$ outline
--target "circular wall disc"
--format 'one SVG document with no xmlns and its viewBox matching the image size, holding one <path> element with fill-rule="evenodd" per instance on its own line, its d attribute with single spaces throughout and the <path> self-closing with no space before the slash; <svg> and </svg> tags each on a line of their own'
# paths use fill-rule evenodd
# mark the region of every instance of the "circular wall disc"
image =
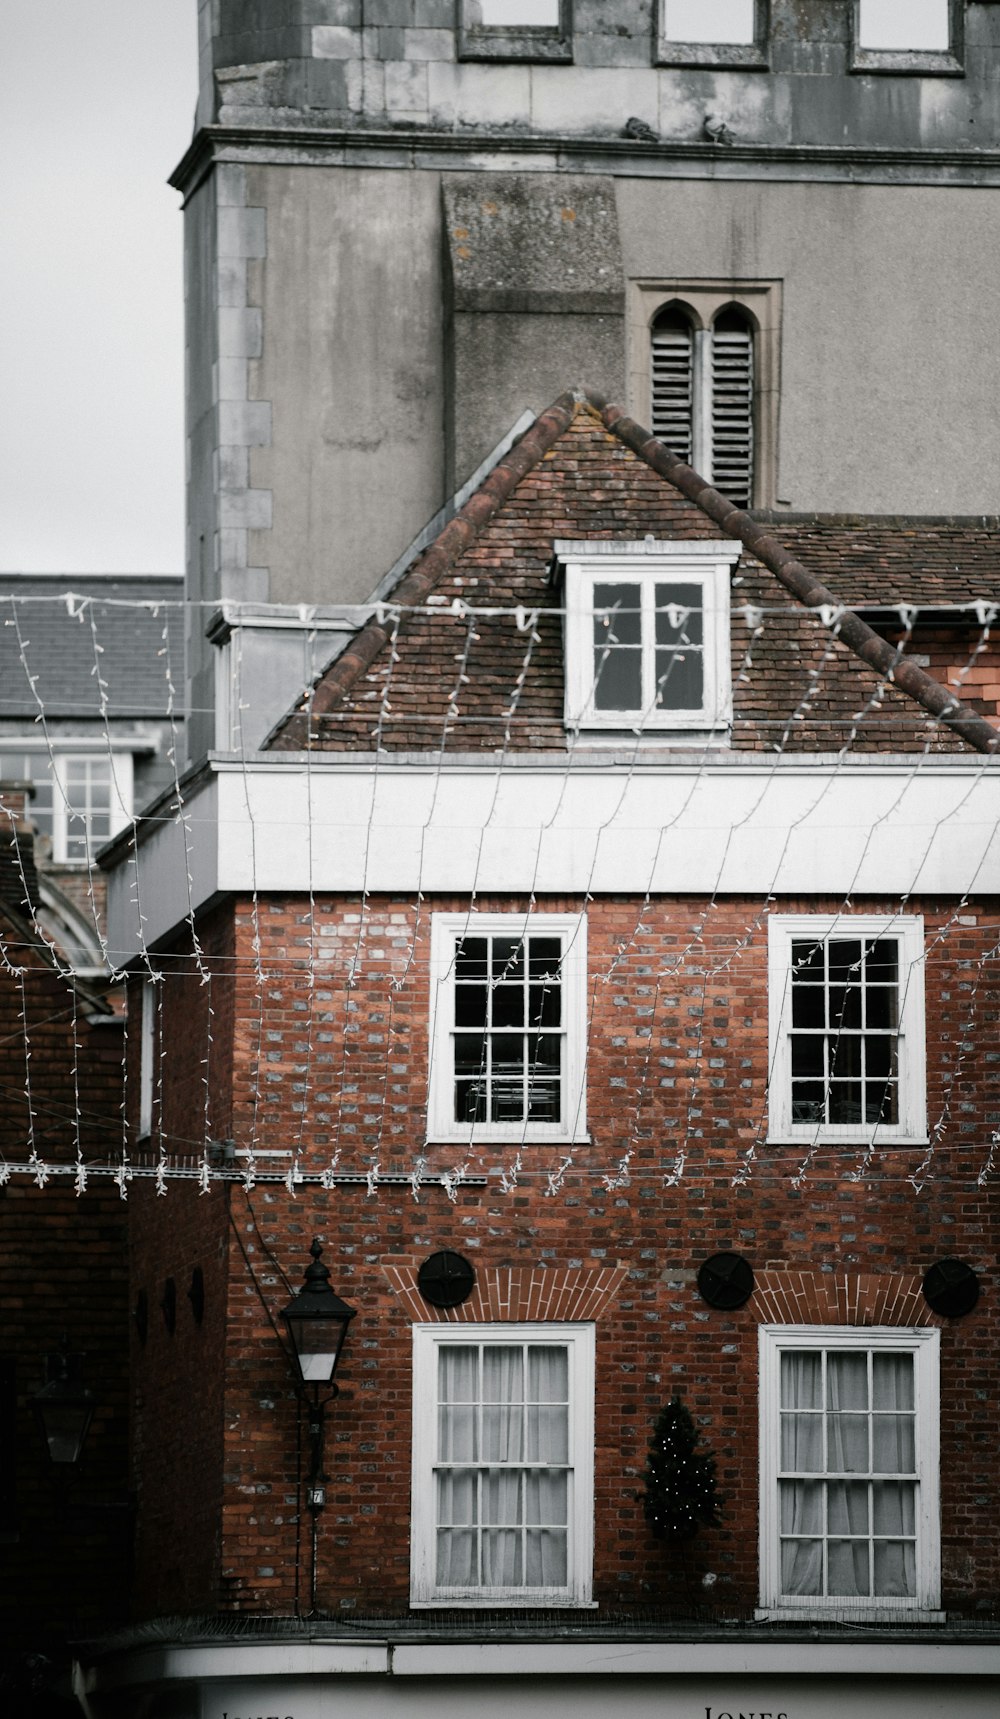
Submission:
<svg viewBox="0 0 1000 1719">
<path fill-rule="evenodd" d="M 979 1297 L 979 1282 L 974 1269 L 965 1262 L 952 1258 L 946 1258 L 931 1265 L 923 1279 L 923 1295 L 934 1313 L 951 1318 L 961 1317 L 974 1309 Z"/>
<path fill-rule="evenodd" d="M 428 1257 L 420 1267 L 417 1278 L 418 1287 L 423 1298 L 435 1307 L 452 1307 L 464 1302 L 472 1291 L 475 1281 L 474 1267 L 462 1256 L 452 1251 L 440 1251 Z"/>
<path fill-rule="evenodd" d="M 697 1281 L 700 1294 L 709 1305 L 721 1310 L 733 1310 L 744 1305 L 754 1290 L 754 1277 L 752 1267 L 745 1257 L 735 1253 L 723 1252 L 708 1258 L 698 1270 Z"/>
</svg>

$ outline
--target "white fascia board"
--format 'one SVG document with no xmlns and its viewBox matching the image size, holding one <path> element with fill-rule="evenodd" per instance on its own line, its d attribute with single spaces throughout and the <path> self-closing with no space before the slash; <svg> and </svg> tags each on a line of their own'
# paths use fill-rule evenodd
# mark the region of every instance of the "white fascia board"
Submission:
<svg viewBox="0 0 1000 1719">
<path fill-rule="evenodd" d="M 859 1641 L 854 1636 L 848 1641 L 683 1641 L 652 1643 L 610 1638 L 602 1641 L 464 1643 L 300 1642 L 169 1644 L 126 1652 L 90 1667 L 76 1667 L 76 1688 L 92 1698 L 127 1689 L 195 1682 L 203 1688 L 223 1680 L 327 1679 L 339 1677 L 456 1678 L 531 1677 L 572 1679 L 579 1712 L 579 1677 L 593 1675 L 619 1678 L 751 1675 L 847 1679 L 875 1677 L 997 1678 L 1000 1674 L 1000 1647 L 993 1644 L 902 1641 Z M 240 1684 L 252 1706 L 253 1684 Z"/>
<path fill-rule="evenodd" d="M 830 1642 L 702 1641 L 647 1643 L 626 1640 L 460 1644 L 396 1644 L 391 1655 L 393 1676 L 609 1676 L 753 1673 L 780 1675 L 848 1676 L 875 1675 L 997 1676 L 1000 1671 L 1000 1649 L 997 1645 L 916 1643 L 911 1639 L 905 1642 Z"/>
<path fill-rule="evenodd" d="M 217 892 L 357 892 L 514 893 L 717 893 L 903 897 L 923 892 L 953 897 L 994 887 L 1000 871 L 1000 770 L 987 761 L 863 763 L 684 761 L 638 758 L 627 764 L 559 759 L 498 771 L 493 762 L 306 760 L 287 756 L 214 760 L 187 800 L 188 854 L 182 824 L 170 813 L 141 830 L 138 857 L 124 856 L 109 876 L 109 935 L 115 961 L 141 954 L 135 896 L 138 889 L 147 945 L 188 916 L 188 866 L 195 910 Z"/>
</svg>

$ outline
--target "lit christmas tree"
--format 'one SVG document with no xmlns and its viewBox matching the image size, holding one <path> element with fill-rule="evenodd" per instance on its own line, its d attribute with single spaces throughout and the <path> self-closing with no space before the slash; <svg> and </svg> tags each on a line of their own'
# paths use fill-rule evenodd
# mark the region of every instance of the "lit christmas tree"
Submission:
<svg viewBox="0 0 1000 1719">
<path fill-rule="evenodd" d="M 660 1413 L 655 1423 L 645 1474 L 644 1514 L 654 1535 L 659 1539 L 688 1540 L 695 1536 L 701 1523 L 713 1525 L 720 1520 L 721 1508 L 716 1489 L 716 1462 L 712 1456 L 695 1453 L 699 1435 L 682 1400 L 675 1395 Z"/>
</svg>

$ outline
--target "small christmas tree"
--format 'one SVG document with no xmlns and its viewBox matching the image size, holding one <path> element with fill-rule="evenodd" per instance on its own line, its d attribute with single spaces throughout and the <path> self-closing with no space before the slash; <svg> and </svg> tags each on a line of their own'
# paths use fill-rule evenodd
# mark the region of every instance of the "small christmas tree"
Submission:
<svg viewBox="0 0 1000 1719">
<path fill-rule="evenodd" d="M 674 1396 L 656 1418 L 645 1473 L 644 1514 L 655 1536 L 661 1539 L 688 1540 L 696 1536 L 700 1522 L 711 1526 L 720 1520 L 721 1508 L 716 1489 L 716 1464 L 713 1456 L 696 1453 L 699 1436 L 690 1414 L 679 1397 Z"/>
</svg>

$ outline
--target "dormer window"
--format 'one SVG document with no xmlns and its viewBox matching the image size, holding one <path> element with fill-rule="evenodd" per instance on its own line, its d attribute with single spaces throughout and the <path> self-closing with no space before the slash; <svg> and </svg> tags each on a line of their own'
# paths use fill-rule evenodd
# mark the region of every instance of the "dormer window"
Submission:
<svg viewBox="0 0 1000 1719">
<path fill-rule="evenodd" d="M 564 582 L 565 624 L 565 722 L 570 729 L 644 732 L 722 735 L 731 721 L 729 618 L 729 579 L 742 547 L 737 541 L 659 542 L 651 538 L 642 542 L 559 542 L 554 549 Z"/>
</svg>

